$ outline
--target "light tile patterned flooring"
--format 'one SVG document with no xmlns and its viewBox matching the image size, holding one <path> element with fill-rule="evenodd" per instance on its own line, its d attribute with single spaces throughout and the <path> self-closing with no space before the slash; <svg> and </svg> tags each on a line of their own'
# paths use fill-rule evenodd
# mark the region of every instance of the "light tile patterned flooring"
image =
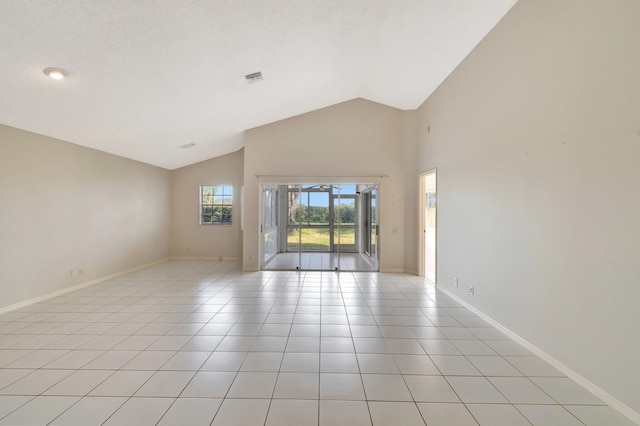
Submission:
<svg viewBox="0 0 640 426">
<path fill-rule="evenodd" d="M 626 419 L 566 377 L 418 277 L 387 273 L 281 272 L 241 273 L 237 262 L 171 261 L 0 316 L 0 424 L 7 425 L 210 425 L 430 425 L 631 425 Z"/>
</svg>

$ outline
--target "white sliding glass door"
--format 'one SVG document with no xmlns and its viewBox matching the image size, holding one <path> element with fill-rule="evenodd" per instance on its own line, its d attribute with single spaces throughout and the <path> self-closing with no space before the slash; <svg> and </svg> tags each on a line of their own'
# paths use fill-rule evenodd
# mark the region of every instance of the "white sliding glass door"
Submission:
<svg viewBox="0 0 640 426">
<path fill-rule="evenodd" d="M 261 268 L 270 270 L 359 271 L 377 271 L 377 186 L 357 184 L 310 184 L 290 183 L 288 184 L 262 184 L 261 235 L 260 241 L 262 257 Z M 374 238 L 369 237 L 373 231 Z M 361 236 L 369 235 L 368 239 Z"/>
</svg>

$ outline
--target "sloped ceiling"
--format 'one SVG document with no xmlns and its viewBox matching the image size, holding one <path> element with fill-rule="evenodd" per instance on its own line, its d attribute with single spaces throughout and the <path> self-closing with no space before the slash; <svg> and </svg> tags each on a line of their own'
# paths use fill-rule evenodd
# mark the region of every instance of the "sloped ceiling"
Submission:
<svg viewBox="0 0 640 426">
<path fill-rule="evenodd" d="M 241 149 L 244 130 L 359 97 L 401 109 L 416 109 L 509 10 L 517 0 L 84 0 L 1 0 L 0 5 L 0 123 L 170 169 L 176 168 Z M 70 72 L 67 79 L 56 82 L 43 74 L 44 67 L 62 67 Z M 243 75 L 260 70 L 265 80 L 249 85 Z M 190 142 L 196 144 L 187 150 L 179 147 Z"/>
</svg>

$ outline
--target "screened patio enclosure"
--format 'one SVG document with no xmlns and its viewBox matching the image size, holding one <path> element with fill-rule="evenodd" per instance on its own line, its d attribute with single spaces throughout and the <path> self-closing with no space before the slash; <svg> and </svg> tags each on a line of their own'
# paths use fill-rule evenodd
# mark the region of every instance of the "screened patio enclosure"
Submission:
<svg viewBox="0 0 640 426">
<path fill-rule="evenodd" d="M 376 184 L 262 184 L 260 235 L 261 247 L 261 270 L 311 270 L 378 271 L 378 188 Z"/>
</svg>

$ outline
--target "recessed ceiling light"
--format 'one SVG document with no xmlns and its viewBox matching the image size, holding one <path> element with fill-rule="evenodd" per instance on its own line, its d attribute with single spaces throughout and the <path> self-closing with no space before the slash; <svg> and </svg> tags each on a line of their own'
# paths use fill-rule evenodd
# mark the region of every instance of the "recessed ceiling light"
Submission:
<svg viewBox="0 0 640 426">
<path fill-rule="evenodd" d="M 194 144 L 196 143 L 189 143 L 179 146 L 184 149 L 190 148 L 196 145 Z"/>
<path fill-rule="evenodd" d="M 44 74 L 55 80 L 61 80 L 68 76 L 68 72 L 66 70 L 58 68 L 52 67 L 50 67 L 43 70 Z"/>
</svg>

